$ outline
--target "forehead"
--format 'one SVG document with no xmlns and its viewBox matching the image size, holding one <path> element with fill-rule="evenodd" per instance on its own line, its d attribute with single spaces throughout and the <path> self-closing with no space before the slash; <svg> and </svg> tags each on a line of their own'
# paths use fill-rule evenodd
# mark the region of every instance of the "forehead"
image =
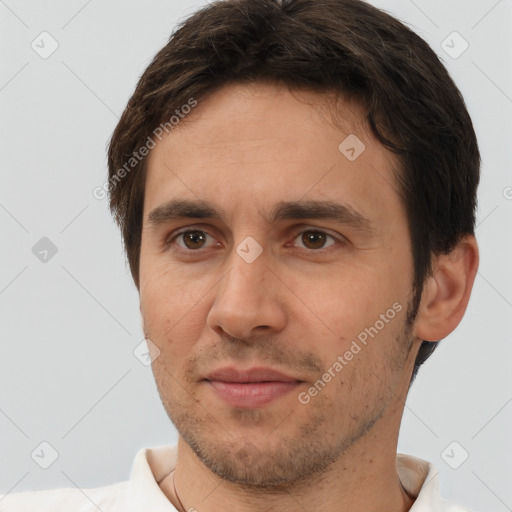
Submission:
<svg viewBox="0 0 512 512">
<path fill-rule="evenodd" d="M 394 171 L 395 162 L 393 156 L 376 141 L 368 129 L 359 106 L 334 96 L 301 91 L 291 91 L 284 87 L 265 84 L 240 85 L 233 84 L 224 87 L 197 105 L 184 121 L 160 140 L 148 156 L 144 222 L 148 220 L 149 211 L 171 199 L 186 198 L 208 201 L 222 209 L 232 207 L 242 211 L 254 204 L 267 211 L 280 201 L 317 200 L 340 200 L 357 210 L 375 210 L 399 199 Z M 362 201 L 368 205 L 356 207 Z"/>
</svg>

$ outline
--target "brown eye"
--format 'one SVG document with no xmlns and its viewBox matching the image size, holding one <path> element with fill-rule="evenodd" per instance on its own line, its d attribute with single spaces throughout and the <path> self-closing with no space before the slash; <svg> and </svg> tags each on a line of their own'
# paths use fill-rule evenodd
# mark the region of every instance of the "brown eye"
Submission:
<svg viewBox="0 0 512 512">
<path fill-rule="evenodd" d="M 312 253 L 322 253 L 329 250 L 333 246 L 345 246 L 345 239 L 339 234 L 339 238 L 324 231 L 313 229 L 309 229 L 299 233 L 296 237 L 299 241 L 299 247 Z M 325 245 L 329 238 L 334 242 L 327 245 Z"/>
<path fill-rule="evenodd" d="M 178 237 L 181 237 L 187 249 L 200 249 L 203 245 L 206 240 L 206 236 L 204 232 L 197 230 L 191 231 L 186 231 L 179 234 Z"/>
<path fill-rule="evenodd" d="M 328 236 L 330 236 L 325 233 L 320 231 L 306 231 L 302 233 L 301 242 L 309 249 L 322 249 Z"/>
<path fill-rule="evenodd" d="M 202 249 L 205 245 L 207 234 L 203 231 L 198 230 L 193 230 L 183 231 L 177 235 L 176 234 L 176 239 L 182 241 L 183 245 L 179 244 L 177 245 L 183 249 L 192 249 L 190 250 L 198 249 Z"/>
</svg>

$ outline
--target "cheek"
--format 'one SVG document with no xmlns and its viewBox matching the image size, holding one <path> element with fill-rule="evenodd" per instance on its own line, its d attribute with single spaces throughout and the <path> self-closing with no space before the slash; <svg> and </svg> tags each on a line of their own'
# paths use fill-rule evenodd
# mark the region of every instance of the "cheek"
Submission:
<svg viewBox="0 0 512 512">
<path fill-rule="evenodd" d="M 293 292 L 295 299 L 291 304 L 301 323 L 311 331 L 316 328 L 319 335 L 342 342 L 342 340 L 352 336 L 366 321 L 368 316 L 372 316 L 373 309 L 378 309 L 378 292 L 375 287 L 375 278 L 367 276 L 371 273 L 364 269 L 345 269 L 339 268 L 319 276 L 300 277 L 294 276 L 294 280 L 288 279 L 288 286 Z"/>
<path fill-rule="evenodd" d="M 207 314 L 205 308 L 210 286 L 198 281 L 191 280 L 175 269 L 156 263 L 149 272 L 141 272 L 140 300 L 142 317 L 150 339 L 159 347 L 161 351 L 186 352 L 199 338 L 204 327 Z"/>
<path fill-rule="evenodd" d="M 172 265 L 161 256 L 155 257 L 147 256 L 143 258 L 141 254 L 140 277 L 140 298 L 141 304 L 146 315 L 158 318 L 157 312 L 161 315 L 168 316 L 171 312 L 173 317 L 179 317 L 180 310 L 188 307 L 189 302 L 192 300 L 191 294 L 194 294 L 195 284 L 185 277 L 184 272 Z"/>
<path fill-rule="evenodd" d="M 294 306 L 297 320 L 301 330 L 314 346 L 309 346 L 322 361 L 325 368 L 331 367 L 337 360 L 338 356 L 344 357 L 345 364 L 355 369 L 358 365 L 356 361 L 366 361 L 366 364 L 381 364 L 383 355 L 392 350 L 397 336 L 404 321 L 406 306 L 404 299 L 408 290 L 402 282 L 395 287 L 389 272 L 376 272 L 370 269 L 353 270 L 349 273 L 333 272 L 328 281 L 318 281 L 296 282 L 293 289 L 298 299 Z M 342 373 L 348 374 L 345 368 Z"/>
</svg>

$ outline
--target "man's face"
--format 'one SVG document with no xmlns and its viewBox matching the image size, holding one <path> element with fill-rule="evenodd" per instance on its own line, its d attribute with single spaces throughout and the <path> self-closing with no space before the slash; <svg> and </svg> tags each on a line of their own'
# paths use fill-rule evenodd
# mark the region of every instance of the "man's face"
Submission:
<svg viewBox="0 0 512 512">
<path fill-rule="evenodd" d="M 337 104 L 338 122 L 334 125 L 328 112 L 333 106 L 325 96 L 262 85 L 228 85 L 198 105 L 186 121 L 158 143 L 149 156 L 145 198 L 140 266 L 140 307 L 148 337 L 161 351 L 152 364 L 162 403 L 179 432 L 202 462 L 217 475 L 234 482 L 264 486 L 295 481 L 321 471 L 343 454 L 353 453 L 362 443 L 379 451 L 387 440 L 396 438 L 415 353 L 409 350 L 415 332 L 407 332 L 405 319 L 410 300 L 413 266 L 407 222 L 393 172 L 394 158 L 365 130 L 359 109 L 341 101 Z M 296 382 L 265 384 L 221 383 L 227 377 L 210 378 L 213 371 L 231 367 L 243 371 L 257 367 L 273 368 Z M 203 201 L 220 212 L 218 218 L 173 217 L 169 208 L 160 208 L 173 200 Z M 280 209 L 282 216 L 270 217 L 285 202 L 338 204 L 339 217 L 319 217 L 311 211 L 302 216 L 290 208 Z"/>
</svg>

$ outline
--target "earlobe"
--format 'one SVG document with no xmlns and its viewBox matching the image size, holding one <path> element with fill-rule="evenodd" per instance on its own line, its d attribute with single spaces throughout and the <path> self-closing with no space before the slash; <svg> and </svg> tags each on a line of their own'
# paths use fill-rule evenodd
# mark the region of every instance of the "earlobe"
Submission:
<svg viewBox="0 0 512 512">
<path fill-rule="evenodd" d="M 433 263 L 433 273 L 425 282 L 414 330 L 416 336 L 425 341 L 439 341 L 452 332 L 460 322 L 466 310 L 478 267 L 479 259 L 478 245 L 474 236 L 466 235 L 449 254 L 435 255 Z"/>
</svg>

